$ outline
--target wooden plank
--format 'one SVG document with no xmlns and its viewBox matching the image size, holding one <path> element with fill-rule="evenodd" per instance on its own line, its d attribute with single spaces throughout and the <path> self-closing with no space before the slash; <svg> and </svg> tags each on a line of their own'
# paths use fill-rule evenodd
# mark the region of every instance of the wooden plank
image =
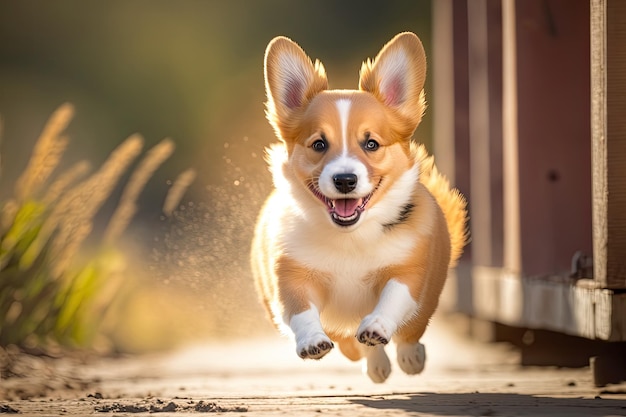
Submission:
<svg viewBox="0 0 626 417">
<path fill-rule="evenodd" d="M 578 284 L 562 277 L 534 278 L 522 278 L 503 269 L 477 266 L 470 271 L 462 270 L 450 276 L 443 297 L 442 305 L 483 320 L 487 320 L 517 327 L 550 330 L 581 337 L 611 341 L 626 341 L 626 294 L 616 293 L 612 290 L 599 288 L 589 285 L 583 280 Z"/>
<path fill-rule="evenodd" d="M 607 85 L 607 141 L 607 162 L 609 203 L 607 211 L 608 226 L 607 288 L 626 288 L 626 117 L 624 117 L 626 110 L 626 24 L 626 1 L 609 0 L 607 10 L 607 53 L 606 57 Z"/>
<path fill-rule="evenodd" d="M 623 23 L 626 18 L 626 2 L 618 0 L 591 0 L 591 50 L 592 128 L 593 226 L 594 280 L 603 288 L 626 288 L 626 216 L 626 138 L 626 119 L 624 115 L 626 108 L 626 27 Z"/>
<path fill-rule="evenodd" d="M 521 238 L 520 228 L 519 193 L 518 131 L 517 64 L 517 49 L 515 0 L 502 0 L 503 70 L 503 211 L 504 233 L 503 237 L 504 243 L 503 264 L 506 269 L 515 273 L 521 272 L 521 250 L 520 246 Z"/>
<path fill-rule="evenodd" d="M 469 123 L 469 101 L 468 40 L 468 25 L 467 10 L 468 4 L 467 0 L 453 0 L 453 20 L 454 70 L 454 114 L 449 116 L 453 118 L 454 128 L 455 186 L 465 195 L 468 201 L 472 201 L 470 186 L 470 161 L 468 156 L 470 152 Z M 464 259 L 471 259 L 472 248 L 469 244 L 464 253 Z"/>
<path fill-rule="evenodd" d="M 613 335 L 620 340 L 626 340 L 626 293 L 615 294 L 612 298 L 611 296 L 612 310 L 612 316 L 622 319 L 612 321 L 612 327 L 609 334 Z"/>
<path fill-rule="evenodd" d="M 471 144 L 469 149 L 470 169 L 472 249 L 472 260 L 474 264 L 488 266 L 502 266 L 503 258 L 502 152 L 502 57 L 501 2 L 492 0 L 475 0 L 467 3 L 468 41 L 469 128 L 469 137 Z"/>
<path fill-rule="evenodd" d="M 432 50 L 430 73 L 433 80 L 433 94 L 431 104 L 433 115 L 433 150 L 439 170 L 446 175 L 450 181 L 468 200 L 472 200 L 470 192 L 469 129 L 469 108 L 467 20 L 467 0 L 443 0 L 432 3 L 433 31 L 433 44 L 438 46 Z M 469 245 L 465 248 L 461 262 L 472 258 L 472 247 Z"/>
<path fill-rule="evenodd" d="M 489 130 L 490 136 L 489 141 L 491 212 L 491 244 L 492 262 L 490 266 L 502 267 L 504 260 L 504 228 L 503 177 L 503 96 L 503 50 L 502 27 L 502 0 L 487 0 L 488 51 L 488 71 L 489 89 L 488 93 L 489 103 Z"/>
<path fill-rule="evenodd" d="M 432 3 L 433 32 L 432 43 L 438 47 L 433 48 L 430 73 L 432 78 L 433 91 L 436 98 L 432 101 L 433 117 L 433 149 L 439 170 L 447 176 L 453 185 L 456 177 L 455 156 L 455 126 L 453 122 L 455 117 L 454 48 L 453 37 L 454 33 L 453 10 L 453 0 L 442 0 Z"/>
<path fill-rule="evenodd" d="M 475 265 L 491 266 L 493 262 L 492 249 L 492 238 L 490 150 L 488 55 L 488 37 L 487 0 L 474 0 L 468 3 L 469 87 L 469 130 L 471 146 L 470 151 L 470 184 L 472 199 L 471 205 L 472 211 L 470 218 L 472 234 L 472 260 Z"/>
<path fill-rule="evenodd" d="M 607 340 L 626 340 L 626 294 L 616 294 L 613 290 L 602 289 L 596 291 L 596 332 L 599 338 Z"/>
<path fill-rule="evenodd" d="M 589 21 L 589 5 L 587 1 L 566 1 L 523 0 L 515 3 L 516 18 L 518 135 L 520 225 L 522 272 L 524 276 L 566 275 L 570 269 L 572 256 L 580 250 L 591 255 L 592 247 L 590 116 Z"/>
<path fill-rule="evenodd" d="M 607 217 L 608 197 L 607 153 L 606 139 L 607 135 L 606 112 L 606 48 L 606 0 L 591 0 L 590 20 L 591 70 L 591 117 L 592 139 L 592 205 L 593 235 L 594 279 L 599 286 L 606 287 L 607 283 L 607 265 L 608 231 Z"/>
</svg>

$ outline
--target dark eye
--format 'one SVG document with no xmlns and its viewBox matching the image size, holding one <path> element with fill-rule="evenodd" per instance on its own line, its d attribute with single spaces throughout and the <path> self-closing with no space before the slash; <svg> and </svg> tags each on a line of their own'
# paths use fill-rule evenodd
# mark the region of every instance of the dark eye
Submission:
<svg viewBox="0 0 626 417">
<path fill-rule="evenodd" d="M 365 141 L 364 145 L 364 149 L 367 151 L 375 151 L 380 147 L 379 143 L 376 140 L 369 138 Z"/>
<path fill-rule="evenodd" d="M 312 149 L 317 152 L 324 152 L 327 148 L 327 144 L 326 140 L 323 136 L 321 139 L 318 139 L 313 142 L 311 146 Z"/>
</svg>

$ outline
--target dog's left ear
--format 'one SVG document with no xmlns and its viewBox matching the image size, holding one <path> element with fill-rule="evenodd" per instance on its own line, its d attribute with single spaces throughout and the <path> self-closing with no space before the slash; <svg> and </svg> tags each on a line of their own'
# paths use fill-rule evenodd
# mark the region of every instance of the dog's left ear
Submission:
<svg viewBox="0 0 626 417">
<path fill-rule="evenodd" d="M 359 89 L 370 92 L 381 102 L 395 111 L 399 118 L 400 134 L 404 137 L 410 137 L 421 120 L 426 106 L 424 93 L 423 89 L 426 75 L 426 57 L 422 43 L 414 33 L 406 32 L 397 35 L 384 46 L 373 61 L 369 60 L 363 63 L 360 73 Z"/>
<path fill-rule="evenodd" d="M 328 87 L 328 82 L 323 65 L 318 61 L 312 62 L 300 46 L 288 38 L 280 36 L 273 39 L 268 45 L 265 55 L 265 79 L 267 100 L 266 107 L 266 116 L 275 129 L 280 139 L 286 141 L 296 134 L 296 129 L 299 124 L 298 117 L 307 106 L 313 97 Z"/>
</svg>

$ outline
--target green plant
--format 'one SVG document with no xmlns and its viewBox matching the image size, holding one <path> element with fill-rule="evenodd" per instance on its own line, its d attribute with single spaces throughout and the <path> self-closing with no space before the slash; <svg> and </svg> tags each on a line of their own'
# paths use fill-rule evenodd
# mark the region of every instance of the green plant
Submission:
<svg viewBox="0 0 626 417">
<path fill-rule="evenodd" d="M 52 114 L 34 148 L 29 163 L 15 185 L 14 196 L 2 204 L 0 215 L 0 345 L 43 345 L 50 343 L 73 346 L 89 346 L 108 307 L 120 288 L 127 260 L 117 247 L 117 243 L 136 211 L 136 199 L 153 173 L 174 151 L 174 143 L 166 138 L 147 152 L 128 179 L 117 207 L 96 250 L 89 255 L 82 249 L 85 241 L 92 231 L 94 218 L 131 164 L 142 153 L 143 139 L 138 135 L 131 136 L 116 148 L 98 170 L 88 175 L 90 168 L 88 162 L 81 162 L 53 176 L 69 143 L 64 131 L 73 116 L 73 106 L 64 104 Z"/>
</svg>

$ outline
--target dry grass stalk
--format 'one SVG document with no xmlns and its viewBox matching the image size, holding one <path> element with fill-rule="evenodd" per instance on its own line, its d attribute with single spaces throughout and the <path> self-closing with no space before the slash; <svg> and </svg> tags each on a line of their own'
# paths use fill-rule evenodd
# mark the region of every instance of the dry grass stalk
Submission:
<svg viewBox="0 0 626 417">
<path fill-rule="evenodd" d="M 12 199 L 6 202 L 2 208 L 0 214 L 0 234 L 4 234 L 12 225 L 15 219 L 16 214 L 19 209 L 19 205 L 16 200 Z"/>
<path fill-rule="evenodd" d="M 104 241 L 110 243 L 117 239 L 124 231 L 135 214 L 137 210 L 136 202 L 139 195 L 144 188 L 147 182 L 162 163 L 171 156 L 175 148 L 174 142 L 169 139 L 164 139 L 149 151 L 135 170 L 128 181 L 124 189 L 118 205 L 109 223 L 104 235 Z"/>
<path fill-rule="evenodd" d="M 35 259 L 50 239 L 53 233 L 57 230 L 51 245 L 51 259 L 55 262 L 63 262 L 60 257 L 71 257 L 75 254 L 74 247 L 79 247 L 71 239 L 76 239 L 81 243 L 84 238 L 81 233 L 75 234 L 76 225 L 91 224 L 93 218 L 111 192 L 121 176 L 128 166 L 140 153 L 143 145 L 143 139 L 138 135 L 133 135 L 115 149 L 99 170 L 81 183 L 66 192 L 54 206 L 49 216 L 45 221 L 37 237 L 29 247 L 23 257 L 28 263 Z"/>
<path fill-rule="evenodd" d="M 73 117 L 74 109 L 71 104 L 65 103 L 58 108 L 52 115 L 46 124 L 43 131 L 35 145 L 29 162 L 26 168 L 20 177 L 16 182 L 15 191 L 15 195 L 20 202 L 37 193 L 59 163 L 68 143 L 68 138 L 60 135 L 65 129 Z"/>
<path fill-rule="evenodd" d="M 163 207 L 163 211 L 169 218 L 179 204 L 188 187 L 192 184 L 195 179 L 197 174 L 194 169 L 189 169 L 184 171 L 178 176 L 169 190 L 166 196 Z"/>
<path fill-rule="evenodd" d="M 91 164 L 87 161 L 80 161 L 62 174 L 51 184 L 42 200 L 43 204 L 47 206 L 55 202 L 67 189 L 71 185 L 88 173 L 91 168 Z"/>
<path fill-rule="evenodd" d="M 89 178 L 68 192 L 67 206 L 62 208 L 68 212 L 70 218 L 77 216 L 87 218 L 93 217 L 110 194 L 129 165 L 141 152 L 143 145 L 143 139 L 140 135 L 136 134 L 131 136 L 114 150 L 98 171 Z"/>
<path fill-rule="evenodd" d="M 8 272 L 0 282 L 0 316 L 10 320 L 0 323 L 0 340 L 4 343 L 22 343 L 29 338 L 41 341 L 48 339 L 64 343 L 88 344 L 100 317 L 107 311 L 120 288 L 126 281 L 123 273 L 126 257 L 113 245 L 101 245 L 97 255 L 76 261 L 77 255 L 83 255 L 82 245 L 92 232 L 95 217 L 133 161 L 140 155 L 144 140 L 138 135 L 132 136 L 116 148 L 96 172 L 85 178 L 91 167 L 84 161 L 59 174 L 54 182 L 48 180 L 59 164 L 69 140 L 62 134 L 73 115 L 73 107 L 67 103 L 55 111 L 48 121 L 34 148 L 28 164 L 15 186 L 15 197 L 2 205 L 0 213 L 0 273 Z M 122 197 L 105 234 L 105 243 L 110 243 L 123 233 L 136 210 L 137 198 L 154 172 L 173 153 L 174 143 L 167 138 L 149 151 L 132 174 L 122 193 Z M 190 170 L 180 176 L 170 191 L 169 200 L 176 196 L 175 206 L 196 173 Z M 3 267 L 12 262 L 10 272 Z"/>
<path fill-rule="evenodd" d="M 63 210 L 59 213 L 60 219 L 58 232 L 51 243 L 51 255 L 53 271 L 62 271 L 56 264 L 64 264 L 73 258 L 82 242 L 87 236 L 84 231 L 91 228 L 92 221 L 97 212 L 108 197 L 129 165 L 141 152 L 143 145 L 143 138 L 137 134 L 131 136 L 114 150 L 98 171 L 86 180 L 67 193 L 67 200 L 62 198 L 50 217 L 54 217 L 56 209 Z"/>
<path fill-rule="evenodd" d="M 64 222 L 62 227 L 63 233 L 69 239 L 62 241 L 54 240 L 51 251 L 51 262 L 50 260 L 51 270 L 50 274 L 53 279 L 58 279 L 67 271 L 79 250 L 84 240 L 88 237 L 92 230 L 93 226 L 91 221 L 87 219 L 82 219 L 78 222 Z M 71 276 L 66 277 L 71 279 Z"/>
</svg>

